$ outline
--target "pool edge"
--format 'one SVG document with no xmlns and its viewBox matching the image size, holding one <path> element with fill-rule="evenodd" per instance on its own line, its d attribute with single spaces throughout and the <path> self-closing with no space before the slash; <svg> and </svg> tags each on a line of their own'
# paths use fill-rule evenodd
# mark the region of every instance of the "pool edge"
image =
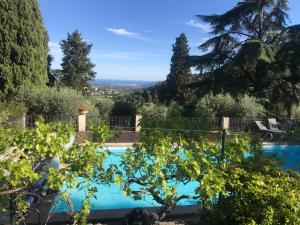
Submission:
<svg viewBox="0 0 300 225">
<path fill-rule="evenodd" d="M 128 208 L 124 209 L 120 209 L 102 210 L 92 210 L 88 218 L 88 222 L 97 223 L 117 223 L 123 222 L 126 216 L 133 210 L 138 208 Z M 166 220 L 181 218 L 189 218 L 192 216 L 196 216 L 199 212 L 199 205 L 190 205 L 188 206 L 176 206 L 171 213 L 167 215 Z M 59 212 L 53 214 L 53 216 L 49 219 L 48 223 L 49 225 L 54 224 L 56 225 L 69 223 L 71 222 L 70 218 L 71 218 L 69 214 L 65 212 Z M 37 225 L 44 224 L 46 220 L 43 215 L 40 219 L 38 215 L 33 219 L 25 224 L 32 225 Z M 148 208 L 142 208 L 151 211 L 158 209 L 157 207 L 146 207 Z"/>
</svg>

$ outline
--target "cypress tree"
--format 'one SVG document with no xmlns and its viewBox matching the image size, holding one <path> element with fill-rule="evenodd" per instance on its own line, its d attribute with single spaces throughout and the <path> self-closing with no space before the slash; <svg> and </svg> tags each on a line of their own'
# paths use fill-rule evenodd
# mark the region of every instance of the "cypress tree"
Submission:
<svg viewBox="0 0 300 225">
<path fill-rule="evenodd" d="M 60 44 L 64 55 L 61 66 L 62 66 L 62 76 L 61 81 L 64 85 L 72 87 L 75 89 L 84 91 L 88 87 L 90 86 L 89 82 L 94 78 L 96 73 L 93 71 L 94 65 L 88 56 L 90 53 L 93 44 L 89 44 L 84 41 L 80 33 L 76 29 L 76 31 L 68 35 L 66 40 L 62 40 Z"/>
<path fill-rule="evenodd" d="M 0 80 L 0 90 L 2 97 L 6 97 L 14 95 L 20 87 L 27 87 L 32 85 L 39 86 L 45 85 L 47 82 L 47 66 L 48 44 L 48 35 L 43 23 L 42 16 L 39 7 L 38 0 L 6 0 L 4 1 L 0 1 Z"/>
<path fill-rule="evenodd" d="M 183 32 L 179 37 L 176 38 L 176 42 L 173 46 L 173 55 L 171 59 L 170 73 L 167 77 L 166 84 L 166 100 L 171 101 L 173 100 L 178 102 L 181 104 L 185 104 L 190 94 L 190 89 L 186 86 L 192 81 L 192 76 L 188 60 L 189 54 L 189 50 L 188 41 L 186 36 Z"/>
</svg>

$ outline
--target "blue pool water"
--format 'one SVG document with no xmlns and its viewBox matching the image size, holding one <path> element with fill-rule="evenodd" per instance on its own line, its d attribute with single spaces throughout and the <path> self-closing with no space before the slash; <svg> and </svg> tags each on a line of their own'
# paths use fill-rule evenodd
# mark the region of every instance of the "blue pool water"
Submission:
<svg viewBox="0 0 300 225">
<path fill-rule="evenodd" d="M 96 184 L 92 184 L 95 188 L 96 186 L 98 191 L 96 195 L 98 199 L 91 199 L 92 206 L 92 210 L 120 209 L 125 208 L 133 208 L 150 207 L 159 206 L 159 204 L 154 201 L 151 196 L 146 196 L 141 200 L 138 201 L 134 200 L 130 197 L 126 197 L 119 185 L 112 185 L 108 186 Z M 119 164 L 121 159 L 120 155 L 121 155 L 126 151 L 127 147 L 110 147 L 109 150 L 115 154 L 110 156 L 106 161 L 106 167 L 110 164 Z M 177 190 L 179 194 L 194 195 L 194 189 L 198 186 L 198 182 L 191 182 L 188 184 L 177 184 Z M 82 201 L 84 197 L 84 191 L 72 190 L 70 192 L 73 205 L 75 210 L 79 210 L 82 204 Z M 178 205 L 194 205 L 198 202 L 195 200 L 184 199 L 179 202 Z M 68 211 L 67 203 L 61 202 L 55 211 L 60 212 Z"/>
<path fill-rule="evenodd" d="M 300 145 L 267 145 L 269 146 L 264 146 L 264 151 L 268 154 L 276 155 L 275 156 L 276 158 L 280 160 L 284 163 L 283 168 L 287 169 L 291 169 L 296 170 L 300 172 Z"/>
<path fill-rule="evenodd" d="M 98 190 L 97 194 L 97 199 L 91 199 L 92 206 L 92 210 L 96 210 L 117 209 L 128 208 L 147 207 L 160 206 L 152 198 L 151 196 L 147 196 L 142 199 L 138 201 L 134 200 L 130 197 L 126 197 L 118 185 L 114 185 L 106 186 L 97 184 L 93 184 Z M 284 168 L 294 169 L 299 171 L 300 155 L 300 146 L 277 145 L 269 146 L 264 146 L 264 149 L 267 154 L 274 154 L 280 159 L 284 162 Z M 127 147 L 112 147 L 108 149 L 116 154 L 109 157 L 106 161 L 106 167 L 110 164 L 120 164 L 120 157 L 125 151 Z M 70 192 L 72 201 L 74 205 L 74 210 L 79 210 L 82 204 L 82 201 L 84 197 L 84 191 L 72 190 Z M 182 184 L 178 184 L 177 187 L 178 193 L 180 194 L 194 195 L 194 189 L 198 186 L 198 182 L 192 182 L 186 185 Z M 63 202 L 58 205 L 55 211 L 60 212 L 68 211 L 67 204 Z M 179 202 L 178 205 L 193 205 L 198 202 L 195 200 L 190 200 L 186 199 Z"/>
</svg>

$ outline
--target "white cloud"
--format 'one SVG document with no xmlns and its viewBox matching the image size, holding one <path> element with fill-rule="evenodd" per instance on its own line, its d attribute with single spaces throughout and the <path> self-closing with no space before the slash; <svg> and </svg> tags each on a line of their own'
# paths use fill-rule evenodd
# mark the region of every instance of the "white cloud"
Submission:
<svg viewBox="0 0 300 225">
<path fill-rule="evenodd" d="M 196 47 L 198 47 L 204 43 L 208 40 L 210 39 L 207 37 L 203 37 L 203 39 L 202 37 Z"/>
<path fill-rule="evenodd" d="M 49 41 L 48 44 L 50 48 L 52 47 L 59 48 L 60 48 L 60 47 L 59 43 L 55 42 L 53 42 Z"/>
<path fill-rule="evenodd" d="M 61 61 L 63 56 L 63 54 L 61 50 L 60 46 L 58 42 L 53 42 L 49 41 L 48 44 L 49 49 L 49 53 L 54 57 L 54 59 L 52 67 L 55 68 L 59 68 L 60 66 Z"/>
<path fill-rule="evenodd" d="M 206 32 L 209 32 L 210 30 L 210 26 L 204 23 L 195 22 L 194 20 L 191 20 L 185 24 L 189 25 L 188 26 L 199 28 Z"/>
<path fill-rule="evenodd" d="M 125 29 L 121 28 L 117 29 L 113 28 L 107 28 L 106 30 L 112 33 L 117 35 L 131 37 L 138 36 L 139 34 L 134 32 L 128 31 Z"/>
<path fill-rule="evenodd" d="M 150 38 L 143 36 L 138 33 L 126 30 L 127 29 L 119 28 L 118 29 L 112 28 L 107 28 L 106 30 L 116 35 L 123 36 L 129 38 L 140 40 L 153 43 L 159 43 L 159 42 Z"/>
</svg>

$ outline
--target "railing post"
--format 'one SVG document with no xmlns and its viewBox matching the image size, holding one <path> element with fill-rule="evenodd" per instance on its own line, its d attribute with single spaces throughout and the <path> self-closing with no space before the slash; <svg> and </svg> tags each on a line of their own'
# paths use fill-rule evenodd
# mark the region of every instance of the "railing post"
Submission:
<svg viewBox="0 0 300 225">
<path fill-rule="evenodd" d="M 22 116 L 21 122 L 22 124 L 22 128 L 25 129 L 26 129 L 26 116 L 25 112 Z"/>
<path fill-rule="evenodd" d="M 228 130 L 230 129 L 230 118 L 228 117 L 223 117 L 222 120 L 222 129 L 225 130 L 223 129 Z"/>
<path fill-rule="evenodd" d="M 223 117 L 222 120 L 222 132 L 221 149 L 221 157 L 220 162 L 223 162 L 224 160 L 225 152 L 225 148 L 226 134 L 230 127 L 230 118 L 228 117 Z"/>
<path fill-rule="evenodd" d="M 135 117 L 135 132 L 140 132 L 141 129 L 140 122 L 142 118 L 142 115 L 140 114 L 136 114 Z"/>
<path fill-rule="evenodd" d="M 88 112 L 87 110 L 78 110 L 78 132 L 85 132 L 86 130 L 86 116 Z"/>
</svg>

